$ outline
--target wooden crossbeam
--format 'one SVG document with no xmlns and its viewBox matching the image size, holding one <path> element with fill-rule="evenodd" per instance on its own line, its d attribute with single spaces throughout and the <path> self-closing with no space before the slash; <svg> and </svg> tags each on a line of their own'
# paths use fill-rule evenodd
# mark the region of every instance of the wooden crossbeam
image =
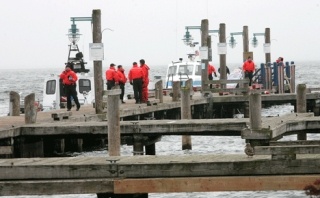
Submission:
<svg viewBox="0 0 320 198">
<path fill-rule="evenodd" d="M 257 146 L 254 148 L 255 152 L 255 155 L 275 155 L 298 154 L 319 154 L 320 152 L 320 146 L 318 145 L 291 145 L 289 146 Z"/>
<path fill-rule="evenodd" d="M 116 179 L 114 182 L 114 193 L 118 194 L 131 193 L 162 193 L 185 192 L 203 192 L 226 191 L 257 191 L 280 190 L 303 190 L 306 185 L 313 184 L 316 179 L 319 179 L 320 175 L 301 175 L 291 176 L 284 175 L 280 176 L 240 176 L 218 177 L 209 177 L 175 178 L 158 178 L 136 179 Z"/>
</svg>

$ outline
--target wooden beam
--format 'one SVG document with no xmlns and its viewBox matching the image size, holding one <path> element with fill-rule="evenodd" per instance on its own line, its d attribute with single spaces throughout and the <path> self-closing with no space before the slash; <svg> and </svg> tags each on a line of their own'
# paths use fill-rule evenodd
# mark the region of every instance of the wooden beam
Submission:
<svg viewBox="0 0 320 198">
<path fill-rule="evenodd" d="M 114 181 L 114 194 L 135 193 L 162 193 L 185 192 L 202 192 L 225 191 L 257 191 L 280 190 L 303 190 L 306 185 L 313 184 L 316 179 L 319 179 L 320 175 L 316 175 L 279 176 L 246 176 L 224 177 L 204 177 L 182 178 L 166 178 L 144 179 L 120 179 Z"/>
<path fill-rule="evenodd" d="M 8 196 L 29 195 L 46 195 L 69 194 L 77 194 L 102 193 L 113 192 L 113 183 L 112 179 L 72 179 L 68 180 L 35 180 L 13 181 L 0 181 L 0 196 Z"/>
<path fill-rule="evenodd" d="M 255 154 L 258 155 L 270 155 L 268 154 L 277 155 L 296 154 L 316 154 L 320 153 L 320 146 L 318 145 L 292 145 L 290 146 L 256 146 L 255 149 Z"/>
</svg>

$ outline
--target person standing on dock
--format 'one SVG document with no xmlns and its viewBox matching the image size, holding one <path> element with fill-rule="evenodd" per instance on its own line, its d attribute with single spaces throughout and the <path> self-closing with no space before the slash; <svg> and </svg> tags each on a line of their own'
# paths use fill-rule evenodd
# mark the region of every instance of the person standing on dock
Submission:
<svg viewBox="0 0 320 198">
<path fill-rule="evenodd" d="M 208 78 L 209 80 L 213 80 L 213 73 L 216 78 L 217 76 L 216 71 L 214 66 L 212 64 L 208 64 Z M 210 84 L 210 89 L 212 89 L 212 84 Z"/>
<path fill-rule="evenodd" d="M 245 73 L 245 78 L 249 78 L 249 85 L 250 87 L 252 83 L 253 73 L 255 70 L 255 65 L 251 58 L 251 56 L 248 56 L 248 59 L 244 62 L 243 66 L 243 70 Z"/>
<path fill-rule="evenodd" d="M 149 69 L 148 65 L 145 64 L 145 60 L 143 59 L 141 59 L 140 62 L 140 68 L 142 69 L 144 76 L 143 80 L 144 79 L 142 87 L 142 101 L 140 102 L 144 103 L 147 103 L 148 99 L 148 92 L 149 76 Z"/>
<path fill-rule="evenodd" d="M 144 80 L 144 74 L 140 66 L 139 68 L 136 62 L 133 62 L 133 66 L 130 70 L 128 76 L 129 80 L 131 85 L 133 85 L 134 95 L 136 102 L 136 104 L 140 104 L 142 101 L 142 84 Z"/>
<path fill-rule="evenodd" d="M 127 79 L 125 75 L 124 70 L 122 66 L 123 65 L 118 65 L 117 68 L 118 68 L 117 71 L 119 79 L 119 85 L 121 90 L 120 99 L 123 105 L 125 103 L 123 99 L 125 90 L 125 84 L 127 81 Z"/>
<path fill-rule="evenodd" d="M 76 88 L 76 83 L 78 79 L 76 73 L 71 70 L 71 65 L 68 63 L 65 68 L 65 69 L 60 75 L 60 79 L 62 79 L 65 91 L 67 98 L 67 111 L 70 111 L 72 107 L 71 97 L 72 97 L 77 107 L 77 112 L 80 108 L 80 104 L 78 100 Z"/>
<path fill-rule="evenodd" d="M 114 86 L 119 84 L 119 78 L 117 73 L 115 69 L 115 64 L 111 63 L 109 68 L 106 72 L 105 75 L 106 73 L 107 86 L 107 90 L 111 90 Z"/>
</svg>

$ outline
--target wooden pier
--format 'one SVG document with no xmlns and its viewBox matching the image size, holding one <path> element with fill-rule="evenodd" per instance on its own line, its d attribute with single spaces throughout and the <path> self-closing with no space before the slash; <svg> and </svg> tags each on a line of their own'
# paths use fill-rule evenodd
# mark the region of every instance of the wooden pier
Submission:
<svg viewBox="0 0 320 198">
<path fill-rule="evenodd" d="M 97 193 L 99 198 L 110 197 L 148 197 L 148 193 L 231 191 L 250 190 L 302 190 L 306 185 L 311 184 L 320 176 L 319 166 L 320 158 L 320 142 L 296 141 L 296 145 L 292 146 L 292 142 L 279 145 L 273 142 L 289 134 L 317 133 L 320 127 L 320 118 L 313 112 L 319 112 L 317 104 L 320 95 L 316 93 L 305 94 L 305 100 L 301 102 L 295 94 L 261 95 L 258 90 L 254 90 L 248 95 L 225 95 L 213 94 L 205 98 L 197 92 L 193 94 L 191 98 L 188 92 L 175 99 L 167 96 L 147 104 L 133 104 L 133 100 L 128 100 L 126 104 L 120 104 L 114 99 L 108 100 L 109 105 L 114 106 L 119 105 L 119 126 L 113 126 L 113 131 L 109 132 L 112 124 L 108 122 L 109 114 L 113 115 L 112 108 L 108 107 L 103 114 L 95 114 L 93 106 L 82 106 L 80 111 L 67 112 L 63 109 L 50 112 L 37 112 L 35 123 L 26 123 L 25 115 L 0 117 L 0 170 L 0 195 L 82 194 Z M 240 136 L 254 147 L 255 153 L 253 157 L 249 157 L 244 154 L 219 155 L 212 153 L 204 155 L 156 156 L 155 145 L 163 135 L 202 136 Z M 242 118 L 232 118 L 231 115 L 235 108 L 243 109 L 248 108 L 248 100 L 259 112 L 262 108 L 257 105 L 294 103 L 296 112 L 282 116 L 263 118 L 258 116 Z M 106 157 L 52 157 L 63 155 L 67 151 L 76 151 L 81 152 L 87 145 L 99 147 L 108 146 L 113 148 Z M 120 132 L 121 144 L 133 145 L 133 156 L 120 156 L 114 153 L 118 152 L 109 133 Z M 213 113 L 219 111 L 221 106 L 229 107 L 229 114 L 220 115 Z M 181 119 L 183 114 L 190 114 L 192 119 Z M 116 94 L 109 94 L 108 97 L 120 97 Z M 251 109 L 251 115 L 260 115 Z M 186 97 L 191 100 L 184 104 Z M 192 147 L 191 141 L 185 145 Z M 186 105 L 185 109 L 181 110 L 182 105 Z M 305 107 L 305 114 L 300 108 Z M 230 117 L 224 119 L 218 117 Z"/>
</svg>

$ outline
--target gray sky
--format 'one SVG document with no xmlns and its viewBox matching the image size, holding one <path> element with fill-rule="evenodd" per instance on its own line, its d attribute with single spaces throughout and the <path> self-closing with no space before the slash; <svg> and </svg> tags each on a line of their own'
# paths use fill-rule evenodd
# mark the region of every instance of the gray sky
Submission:
<svg viewBox="0 0 320 198">
<path fill-rule="evenodd" d="M 66 35 L 71 24 L 70 17 L 91 17 L 93 9 L 100 9 L 102 14 L 102 29 L 111 27 L 114 31 L 104 31 L 102 40 L 105 46 L 105 59 L 102 66 L 107 67 L 111 62 L 129 67 L 135 61 L 144 58 L 149 66 L 164 65 L 181 57 L 186 57 L 187 48 L 181 40 L 185 32 L 185 26 L 200 26 L 202 19 L 209 19 L 209 29 L 217 31 L 220 23 L 225 23 L 227 36 L 232 32 L 241 32 L 244 26 L 248 26 L 250 41 L 255 33 L 264 33 L 266 27 L 271 29 L 271 59 L 275 60 L 278 56 L 283 56 L 286 61 L 295 61 L 298 66 L 298 61 L 320 61 L 320 55 L 320 4 L 320 0 L 218 0 L 69 0 L 0 0 L 0 11 L 1 15 L 0 24 L 1 29 L 0 34 L 0 69 L 13 68 L 62 68 L 67 59 L 69 42 Z M 78 44 L 85 56 L 85 60 L 92 66 L 88 56 L 89 50 L 89 44 L 92 40 L 91 27 L 90 22 L 76 22 L 82 36 Z M 242 36 L 234 36 L 238 43 L 234 49 L 227 47 L 227 63 L 242 63 Z M 260 35 L 258 48 L 249 47 L 254 54 L 254 61 L 258 64 L 264 61 L 263 45 L 264 37 Z M 219 65 L 219 57 L 217 53 L 218 36 L 213 34 L 212 39 L 214 65 Z M 190 30 L 195 40 L 200 42 L 200 30 Z"/>
</svg>

